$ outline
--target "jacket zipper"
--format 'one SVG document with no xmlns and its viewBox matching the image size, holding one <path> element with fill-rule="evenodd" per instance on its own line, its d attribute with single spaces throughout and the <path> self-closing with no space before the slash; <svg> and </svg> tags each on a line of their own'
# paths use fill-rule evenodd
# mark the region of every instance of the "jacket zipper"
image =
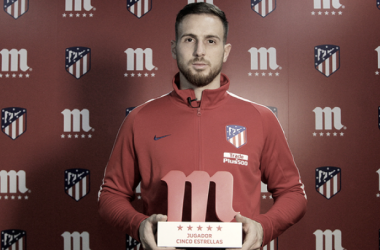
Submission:
<svg viewBox="0 0 380 250">
<path fill-rule="evenodd" d="M 203 170 L 202 165 L 202 148 L 201 144 L 202 146 L 201 139 L 201 109 L 199 106 L 197 109 L 198 125 L 198 134 L 199 148 L 198 146 L 199 150 L 198 155 L 199 163 L 199 167 L 198 165 L 199 170 Z"/>
</svg>

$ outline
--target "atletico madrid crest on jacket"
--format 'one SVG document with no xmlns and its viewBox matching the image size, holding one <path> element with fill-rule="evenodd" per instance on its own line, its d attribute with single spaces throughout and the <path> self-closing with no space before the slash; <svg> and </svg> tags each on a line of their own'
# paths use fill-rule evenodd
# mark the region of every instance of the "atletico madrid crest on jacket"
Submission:
<svg viewBox="0 0 380 250">
<path fill-rule="evenodd" d="M 315 58 L 315 68 L 321 73 L 328 77 L 337 71 L 340 67 L 340 47 L 335 45 L 318 45 L 320 46 L 315 46 L 315 50 L 314 54 Z"/>
<path fill-rule="evenodd" d="M 137 17 L 140 18 L 142 17 L 149 12 L 152 8 L 152 0 L 127 0 L 127 7 L 128 11 Z"/>
<path fill-rule="evenodd" d="M 77 79 L 79 79 L 84 75 L 90 71 L 91 65 L 91 49 L 86 47 L 71 47 L 66 49 L 65 56 L 65 65 L 66 71 L 72 75 Z"/>
<path fill-rule="evenodd" d="M 227 141 L 229 142 L 237 148 L 239 148 L 247 143 L 247 130 L 245 127 L 237 125 L 229 125 L 227 126 L 226 127 L 226 133 Z"/>
<path fill-rule="evenodd" d="M 69 169 L 65 170 L 65 193 L 75 200 L 75 201 L 79 201 L 80 200 L 87 195 L 90 191 L 90 171 L 86 169 L 81 169 L 77 168 L 79 169 Z"/>
<path fill-rule="evenodd" d="M 1 116 L 1 129 L 3 133 L 9 137 L 14 140 L 18 138 L 20 136 L 26 131 L 27 119 L 27 113 L 26 109 L 17 107 L 8 107 L 10 108 L 6 108 L 2 109 Z"/>
<path fill-rule="evenodd" d="M 251 0 L 251 9 L 260 15 L 260 16 L 265 17 L 269 14 L 275 10 L 276 6 L 276 0 Z"/>
<path fill-rule="evenodd" d="M 341 169 L 337 167 L 325 166 L 327 167 L 320 167 L 316 169 L 316 189 L 318 193 L 319 193 L 327 199 L 330 199 L 338 193 L 340 192 L 341 188 Z"/>
<path fill-rule="evenodd" d="M 26 231 L 14 229 L 10 229 L 12 230 L 5 230 L 1 232 L 1 249 L 12 249 L 23 250 L 27 249 L 26 246 Z"/>
<path fill-rule="evenodd" d="M 10 15 L 15 19 L 17 19 L 27 12 L 29 8 L 29 0 L 4 0 L 4 5 L 3 3 L 4 9 L 4 11 Z"/>
</svg>

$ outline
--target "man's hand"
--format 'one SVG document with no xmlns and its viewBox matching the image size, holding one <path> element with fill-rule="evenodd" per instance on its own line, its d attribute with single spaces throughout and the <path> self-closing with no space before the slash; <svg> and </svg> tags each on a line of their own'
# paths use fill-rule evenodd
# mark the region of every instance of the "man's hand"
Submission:
<svg viewBox="0 0 380 250">
<path fill-rule="evenodd" d="M 243 243 L 242 250 L 259 250 L 261 246 L 263 239 L 263 229 L 260 223 L 257 222 L 241 215 L 242 214 L 238 214 L 235 218 L 237 222 L 242 222 L 243 231 L 245 234 L 245 239 Z"/>
<path fill-rule="evenodd" d="M 139 235 L 141 243 L 144 249 L 145 250 L 151 250 L 162 249 L 164 248 L 158 248 L 156 242 L 157 222 L 160 221 L 167 221 L 167 217 L 166 215 L 158 214 L 153 214 L 142 222 L 140 225 L 139 230 Z M 170 248 L 166 248 L 164 249 L 169 249 Z"/>
</svg>

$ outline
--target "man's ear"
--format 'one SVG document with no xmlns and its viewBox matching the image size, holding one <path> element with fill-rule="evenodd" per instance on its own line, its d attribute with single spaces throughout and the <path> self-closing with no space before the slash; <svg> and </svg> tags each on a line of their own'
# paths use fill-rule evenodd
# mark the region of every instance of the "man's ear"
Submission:
<svg viewBox="0 0 380 250">
<path fill-rule="evenodd" d="M 227 60 L 232 47 L 232 45 L 230 44 L 225 44 L 224 47 L 224 53 L 223 62 L 226 62 Z"/>
<path fill-rule="evenodd" d="M 171 50 L 172 56 L 174 59 L 178 59 L 176 57 L 176 42 L 177 41 L 173 40 L 171 42 Z"/>
</svg>

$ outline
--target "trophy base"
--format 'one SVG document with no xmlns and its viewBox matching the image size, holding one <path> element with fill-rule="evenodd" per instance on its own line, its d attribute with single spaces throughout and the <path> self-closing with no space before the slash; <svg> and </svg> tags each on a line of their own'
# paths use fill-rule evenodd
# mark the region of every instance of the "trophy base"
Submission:
<svg viewBox="0 0 380 250">
<path fill-rule="evenodd" d="M 238 222 L 228 222 L 230 223 L 222 222 L 158 222 L 157 237 L 157 247 L 198 248 L 242 248 L 242 223 Z"/>
</svg>

